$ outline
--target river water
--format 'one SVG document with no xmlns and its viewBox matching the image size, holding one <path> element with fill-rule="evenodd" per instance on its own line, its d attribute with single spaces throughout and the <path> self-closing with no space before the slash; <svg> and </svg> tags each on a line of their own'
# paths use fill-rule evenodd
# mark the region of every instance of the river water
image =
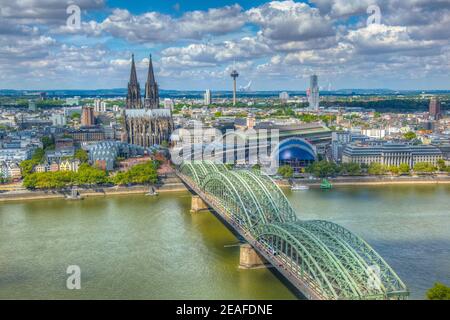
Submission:
<svg viewBox="0 0 450 320">
<path fill-rule="evenodd" d="M 298 298 L 268 269 L 244 270 L 238 269 L 239 255 L 238 241 L 228 229 L 210 213 L 190 214 L 190 193 L 182 192 L 162 195 L 154 198 L 136 195 L 86 199 L 82 201 L 48 200 L 0 204 L 0 299 L 18 298 L 45 299 L 292 299 Z M 326 219 L 340 224 L 360 235 L 378 251 L 400 276 L 411 290 L 411 298 L 423 299 L 426 291 L 436 280 L 450 285 L 450 186 L 378 186 L 374 187 L 341 187 L 328 191 L 316 189 L 294 193 L 285 191 L 301 219 Z M 81 290 L 66 289 L 66 268 L 75 264 L 81 268 Z"/>
</svg>

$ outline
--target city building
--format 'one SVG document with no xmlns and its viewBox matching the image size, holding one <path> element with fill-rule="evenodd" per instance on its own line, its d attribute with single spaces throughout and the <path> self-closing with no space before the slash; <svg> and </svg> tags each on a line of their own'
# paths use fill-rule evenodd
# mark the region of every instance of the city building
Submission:
<svg viewBox="0 0 450 320">
<path fill-rule="evenodd" d="M 95 99 L 94 102 L 94 111 L 97 113 L 102 113 L 106 112 L 107 106 L 106 102 L 99 99 Z"/>
<path fill-rule="evenodd" d="M 68 147 L 66 148 L 62 148 L 54 150 L 50 150 L 46 151 L 45 158 L 46 156 L 46 161 L 49 163 L 55 162 L 59 163 L 65 159 L 69 158 L 73 158 L 75 154 L 75 148 L 73 147 Z"/>
<path fill-rule="evenodd" d="M 20 166 L 19 167 L 18 162 L 12 162 L 0 161 L 0 173 L 1 177 L 5 179 L 17 181 L 18 180 L 22 177 Z"/>
<path fill-rule="evenodd" d="M 22 177 L 22 175 L 20 167 L 18 163 L 14 162 L 10 162 L 7 164 L 8 170 L 8 174 L 7 178 L 9 178 L 13 180 L 14 181 L 20 180 Z"/>
<path fill-rule="evenodd" d="M 37 110 L 36 102 L 33 100 L 29 100 L 28 103 L 28 107 L 29 111 L 32 111 L 33 112 Z"/>
<path fill-rule="evenodd" d="M 283 103 L 287 103 L 289 99 L 289 93 L 287 92 L 281 92 L 279 96 L 281 102 Z"/>
<path fill-rule="evenodd" d="M 219 129 L 217 133 L 206 127 L 202 127 L 203 135 L 195 135 L 193 131 L 197 128 L 184 127 L 174 139 L 175 148 L 182 148 L 187 145 L 191 147 L 191 152 L 186 158 L 192 157 L 190 160 L 197 160 L 202 159 L 204 150 L 208 150 L 208 155 L 213 149 L 214 157 L 223 161 L 232 160 L 238 165 L 249 165 L 254 159 L 250 159 L 259 151 L 264 150 L 261 154 L 257 156 L 260 163 L 266 163 L 267 159 L 263 159 L 265 154 L 271 158 L 278 157 L 279 165 L 288 165 L 292 166 L 294 170 L 298 172 L 312 163 L 319 158 L 319 152 L 324 154 L 327 147 L 331 142 L 331 130 L 319 124 L 313 123 L 309 124 L 283 125 L 266 122 L 257 124 L 253 126 L 255 131 L 245 133 L 243 131 L 235 133 L 238 141 L 234 138 L 230 140 L 226 138 L 216 141 L 218 133 L 223 134 Z M 243 119 L 237 124 L 237 128 L 244 130 L 246 120 L 251 127 L 253 120 L 251 116 L 247 119 Z M 267 140 L 261 140 L 262 136 L 267 137 Z M 229 129 L 228 126 L 224 126 L 223 130 Z M 276 134 L 277 138 L 272 137 Z M 227 143 L 233 143 L 228 146 Z M 228 160 L 227 157 L 233 157 Z M 230 137 L 229 133 L 226 137 Z"/>
<path fill-rule="evenodd" d="M 130 80 L 128 86 L 128 94 L 126 100 L 126 108 L 124 112 L 125 129 L 127 143 L 134 144 L 144 147 L 149 147 L 155 145 L 160 145 L 165 142 L 168 143 L 172 132 L 174 128 L 171 110 L 160 108 L 159 103 L 159 93 L 158 86 L 155 80 L 152 61 L 152 57 L 150 56 L 144 102 L 142 103 L 140 95 L 140 88 L 137 77 L 134 59 L 134 54 L 132 60 Z"/>
<path fill-rule="evenodd" d="M 60 162 L 59 169 L 61 171 L 67 171 L 78 172 L 81 162 L 78 159 L 68 160 L 67 159 Z"/>
<path fill-rule="evenodd" d="M 211 105 L 212 101 L 211 90 L 207 89 L 204 94 L 204 104 L 207 106 Z"/>
<path fill-rule="evenodd" d="M 106 136 L 105 137 L 105 132 L 102 128 L 96 127 L 93 127 L 89 128 L 82 128 L 78 130 L 72 130 L 66 133 L 72 137 L 74 142 L 77 143 L 88 142 L 101 141 L 105 140 Z"/>
<path fill-rule="evenodd" d="M 389 132 L 385 129 L 380 129 L 375 128 L 371 129 L 365 129 L 361 130 L 361 134 L 370 138 L 377 139 L 384 139 Z"/>
<path fill-rule="evenodd" d="M 318 111 L 319 109 L 320 98 L 319 93 L 318 76 L 313 74 L 310 78 L 310 86 L 308 90 L 308 95 L 309 105 L 310 109 L 314 111 Z"/>
<path fill-rule="evenodd" d="M 67 148 L 72 148 L 74 145 L 74 141 L 72 138 L 58 137 L 59 138 L 55 138 L 55 147 L 56 149 Z"/>
<path fill-rule="evenodd" d="M 81 125 L 85 127 L 95 126 L 94 108 L 90 106 L 85 106 L 82 108 L 81 121 Z"/>
<path fill-rule="evenodd" d="M 369 165 L 372 163 L 379 163 L 388 166 L 398 166 L 405 163 L 409 165 L 412 169 L 416 163 L 424 162 L 436 165 L 439 160 L 443 158 L 443 152 L 438 148 L 431 145 L 415 145 L 392 143 L 383 143 L 349 144 L 343 152 L 342 159 L 343 163 L 355 163 Z"/>
<path fill-rule="evenodd" d="M 58 113 L 53 113 L 50 118 L 52 118 L 51 119 L 53 126 L 59 126 L 61 127 L 67 125 L 66 115 Z"/>
<path fill-rule="evenodd" d="M 251 129 L 253 129 L 256 125 L 256 117 L 252 114 L 248 114 L 246 121 L 246 128 Z"/>
<path fill-rule="evenodd" d="M 174 107 L 174 103 L 172 99 L 167 98 L 165 99 L 164 100 L 164 109 L 167 109 L 173 111 Z"/>
<path fill-rule="evenodd" d="M 347 145 L 351 143 L 360 142 L 365 142 L 370 140 L 370 138 L 364 135 L 357 133 L 349 131 L 340 131 L 332 133 L 332 142 L 331 146 L 332 158 L 334 162 L 338 163 L 342 163 L 342 158 L 343 152 Z"/>
<path fill-rule="evenodd" d="M 0 151 L 0 161 L 4 161 L 8 162 L 15 161 L 20 162 L 25 160 L 29 160 L 33 154 L 35 149 L 34 147 L 26 147 L 24 148 L 1 148 Z"/>
<path fill-rule="evenodd" d="M 41 173 L 45 172 L 50 171 L 50 165 L 46 164 L 39 164 L 35 166 L 33 170 L 37 173 Z"/>
<path fill-rule="evenodd" d="M 113 141 L 104 141 L 88 147 L 90 161 L 96 166 L 104 170 L 113 170 L 116 164 L 116 161 L 118 157 L 125 159 L 133 157 L 141 157 L 145 155 L 150 153 L 150 150 L 146 149 L 142 147 L 125 143 Z"/>
<path fill-rule="evenodd" d="M 433 120 L 440 120 L 442 117 L 441 104 L 440 100 L 436 97 L 432 97 L 430 101 L 429 109 L 430 117 Z"/>
</svg>

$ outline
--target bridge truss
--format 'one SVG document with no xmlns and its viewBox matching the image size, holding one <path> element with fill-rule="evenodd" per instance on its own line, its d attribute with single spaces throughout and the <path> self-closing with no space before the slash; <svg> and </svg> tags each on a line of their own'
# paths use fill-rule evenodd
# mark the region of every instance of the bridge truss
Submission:
<svg viewBox="0 0 450 320">
<path fill-rule="evenodd" d="M 269 176 L 247 170 L 228 170 L 226 165 L 205 161 L 183 163 L 179 168 L 178 176 L 198 194 L 217 212 L 221 215 L 262 255 L 297 287 L 307 289 L 300 291 L 309 293 L 309 298 L 338 300 L 339 299 L 403 299 L 408 297 L 409 293 L 405 285 L 392 269 L 374 249 L 362 239 L 343 227 L 328 221 L 304 221 L 299 219 L 282 191 Z"/>
</svg>

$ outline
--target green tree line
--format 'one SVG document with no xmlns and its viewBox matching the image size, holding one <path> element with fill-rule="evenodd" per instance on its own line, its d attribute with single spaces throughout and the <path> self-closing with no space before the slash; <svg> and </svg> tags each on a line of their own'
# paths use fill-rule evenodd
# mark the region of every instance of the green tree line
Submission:
<svg viewBox="0 0 450 320">
<path fill-rule="evenodd" d="M 415 164 L 412 169 L 408 164 L 401 164 L 398 166 L 388 166 L 378 163 L 373 163 L 368 166 L 355 163 L 350 163 L 338 164 L 324 160 L 315 162 L 306 168 L 305 172 L 321 178 L 340 175 L 341 176 L 357 176 L 365 174 L 374 175 L 384 175 L 388 174 L 397 175 L 404 175 L 409 174 L 413 171 L 419 174 L 427 174 L 439 171 L 444 172 L 450 172 L 450 166 L 446 166 L 444 160 L 440 160 L 437 167 L 430 163 L 421 162 Z M 280 167 L 277 173 L 285 178 L 289 178 L 293 176 L 293 170 L 290 166 L 286 165 Z"/>
<path fill-rule="evenodd" d="M 106 171 L 90 166 L 86 163 L 80 165 L 78 172 L 64 171 L 53 172 L 31 173 L 25 176 L 23 183 L 24 187 L 31 189 L 59 189 L 76 185 L 81 186 L 87 186 L 111 184 L 117 185 L 136 184 L 141 184 L 156 183 L 158 178 L 157 171 L 159 165 L 157 161 L 151 161 L 146 163 L 134 166 L 128 172 L 120 172 L 115 175 L 109 175 Z"/>
</svg>

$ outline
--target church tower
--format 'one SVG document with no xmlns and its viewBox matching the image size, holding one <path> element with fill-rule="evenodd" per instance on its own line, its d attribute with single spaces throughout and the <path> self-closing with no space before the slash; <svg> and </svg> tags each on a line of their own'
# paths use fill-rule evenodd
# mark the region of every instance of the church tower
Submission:
<svg viewBox="0 0 450 320">
<path fill-rule="evenodd" d="M 154 73 L 152 60 L 152 56 L 150 54 L 147 80 L 145 88 L 145 92 L 144 107 L 147 109 L 158 109 L 159 107 L 159 93 L 158 84 L 156 83 Z"/>
<path fill-rule="evenodd" d="M 128 91 L 126 101 L 126 109 L 141 109 L 142 107 L 142 102 L 140 92 L 140 86 L 138 82 L 137 75 L 134 58 L 134 53 L 132 56 L 132 64 L 131 69 L 130 80 L 128 84 Z"/>
<path fill-rule="evenodd" d="M 140 87 L 137 78 L 136 68 L 133 54 L 132 61 L 130 80 L 128 84 L 128 92 L 126 100 L 126 107 L 123 111 L 124 127 L 124 133 L 122 140 L 134 145 L 141 146 L 145 148 L 164 145 L 170 142 L 170 136 L 174 129 L 174 125 L 170 109 L 159 108 L 159 93 L 158 86 L 156 82 L 153 68 L 152 57 L 150 56 L 148 73 L 147 78 L 147 82 L 145 88 L 145 97 L 142 103 L 140 95 Z"/>
</svg>

